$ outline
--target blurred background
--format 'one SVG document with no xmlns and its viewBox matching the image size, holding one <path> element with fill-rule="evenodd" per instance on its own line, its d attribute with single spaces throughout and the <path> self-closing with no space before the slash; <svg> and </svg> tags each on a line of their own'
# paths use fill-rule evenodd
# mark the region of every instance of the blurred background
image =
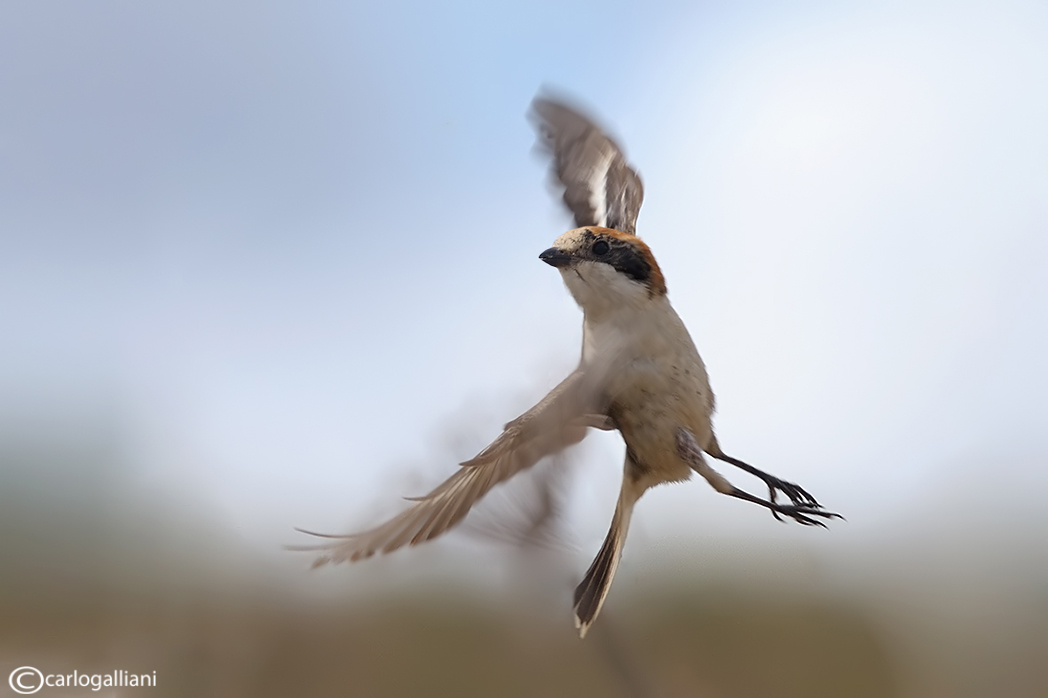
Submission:
<svg viewBox="0 0 1048 698">
<path fill-rule="evenodd" d="M 46 672 L 157 671 L 159 686 L 138 694 L 168 696 L 1048 696 L 1048 252 L 1048 7 L 1039 2 L 849 2 L 625 3 L 136 2 L 5 3 L 0 26 L 0 676 L 27 663 Z M 555 272 L 536 258 L 572 222 L 552 193 L 524 111 L 542 85 L 577 97 L 619 138 L 647 188 L 638 228 L 664 268 L 671 298 L 705 358 L 720 408 L 714 423 L 725 451 L 805 487 L 848 520 L 822 531 L 775 522 L 764 510 L 717 495 L 701 480 L 653 490 L 639 503 L 617 581 L 593 633 L 580 643 L 571 622 L 570 594 L 607 532 L 625 449 L 616 434 L 593 434 L 578 448 L 495 491 L 461 529 L 427 545 L 356 565 L 309 571 L 310 556 L 282 549 L 305 540 L 292 527 L 344 533 L 374 524 L 449 475 L 575 366 L 582 317 Z M 760 494 L 760 483 L 725 467 L 733 482 Z"/>
</svg>

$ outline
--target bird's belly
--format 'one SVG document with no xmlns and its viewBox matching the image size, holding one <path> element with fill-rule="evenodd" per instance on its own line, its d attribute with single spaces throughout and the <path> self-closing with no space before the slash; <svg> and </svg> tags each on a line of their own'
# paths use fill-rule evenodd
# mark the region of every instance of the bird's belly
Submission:
<svg viewBox="0 0 1048 698">
<path fill-rule="evenodd" d="M 710 436 L 710 423 L 706 396 L 702 385 L 693 381 L 680 381 L 671 376 L 641 372 L 635 379 L 621 381 L 612 397 L 611 415 L 622 434 L 635 467 L 655 483 L 688 479 L 691 472 L 690 466 L 677 453 L 677 430 L 682 427 L 687 428 L 701 445 L 707 443 Z"/>
</svg>

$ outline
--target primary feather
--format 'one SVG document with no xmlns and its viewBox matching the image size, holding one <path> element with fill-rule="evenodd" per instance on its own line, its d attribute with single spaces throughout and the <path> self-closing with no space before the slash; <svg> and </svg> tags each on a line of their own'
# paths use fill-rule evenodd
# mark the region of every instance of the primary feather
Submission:
<svg viewBox="0 0 1048 698">
<path fill-rule="evenodd" d="M 552 99 L 539 97 L 532 102 L 531 115 L 539 131 L 540 143 L 553 157 L 553 170 L 558 180 L 565 188 L 563 200 L 574 216 L 576 227 L 601 226 L 633 234 L 643 198 L 643 187 L 639 176 L 628 164 L 620 147 L 591 120 L 572 107 Z"/>
<path fill-rule="evenodd" d="M 428 494 L 412 499 L 412 506 L 386 523 L 370 530 L 355 534 L 333 535 L 302 531 L 332 541 L 315 545 L 289 546 L 292 550 L 321 552 L 313 566 L 362 559 L 379 552 L 388 553 L 408 544 L 413 545 L 435 538 L 459 523 L 475 503 L 497 484 L 532 466 L 540 460 L 582 440 L 588 427 L 605 428 L 603 397 L 599 389 L 603 376 L 597 366 L 579 367 L 535 406 L 507 424 L 498 438 L 471 460 L 462 463 L 458 471 Z"/>
</svg>

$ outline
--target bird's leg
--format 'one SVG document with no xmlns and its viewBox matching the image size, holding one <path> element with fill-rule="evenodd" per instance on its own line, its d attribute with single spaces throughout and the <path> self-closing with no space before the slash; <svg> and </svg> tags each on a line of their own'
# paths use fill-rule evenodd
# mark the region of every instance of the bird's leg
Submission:
<svg viewBox="0 0 1048 698">
<path fill-rule="evenodd" d="M 733 465 L 761 479 L 768 486 L 770 502 L 775 503 L 780 491 L 788 497 L 793 505 L 820 508 L 821 506 L 815 498 L 803 488 L 796 484 L 785 481 L 746 463 L 723 453 L 714 436 L 706 450 L 713 457 Z M 773 515 L 778 519 L 778 515 L 773 511 Z"/>
<path fill-rule="evenodd" d="M 779 514 L 786 515 L 805 525 L 816 525 L 825 527 L 824 523 L 812 517 L 835 518 L 843 518 L 838 514 L 824 510 L 816 503 L 796 502 L 790 505 L 779 504 L 774 499 L 774 490 L 770 501 L 761 499 L 734 486 L 715 470 L 709 466 L 692 434 L 682 427 L 677 433 L 677 451 L 685 462 L 708 481 L 718 492 L 766 507 L 780 520 Z"/>
<path fill-rule="evenodd" d="M 775 502 L 780 491 L 788 497 L 792 504 L 816 507 L 821 507 L 820 503 L 808 492 L 799 485 L 785 481 L 758 469 L 742 461 L 722 453 L 714 457 L 729 463 L 759 478 L 768 486 L 771 502 Z"/>
</svg>

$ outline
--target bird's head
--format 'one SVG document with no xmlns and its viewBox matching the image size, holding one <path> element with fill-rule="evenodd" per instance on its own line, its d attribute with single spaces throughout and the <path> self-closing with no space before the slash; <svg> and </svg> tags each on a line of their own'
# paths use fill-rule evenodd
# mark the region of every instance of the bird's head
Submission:
<svg viewBox="0 0 1048 698">
<path fill-rule="evenodd" d="M 600 307 L 627 303 L 634 304 L 667 295 L 664 278 L 648 246 L 636 236 L 611 229 L 595 226 L 588 226 L 569 231 L 558 238 L 551 247 L 540 254 L 539 259 L 559 269 L 570 292 L 584 310 L 595 310 Z"/>
</svg>

